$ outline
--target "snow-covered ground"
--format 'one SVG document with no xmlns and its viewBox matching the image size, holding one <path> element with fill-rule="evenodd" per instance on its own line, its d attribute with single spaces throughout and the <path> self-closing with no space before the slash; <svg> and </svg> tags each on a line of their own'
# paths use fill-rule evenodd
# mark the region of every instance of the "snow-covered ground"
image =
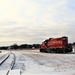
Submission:
<svg viewBox="0 0 75 75">
<path fill-rule="evenodd" d="M 14 69 L 20 69 L 21 71 L 21 75 L 25 75 L 26 74 L 28 75 L 31 74 L 29 75 L 33 74 L 31 75 L 35 74 L 33 75 L 37 74 L 35 75 L 40 74 L 47 74 L 51 75 L 49 74 L 54 75 L 64 75 L 62 74 L 67 75 L 74 75 L 75 73 L 75 53 L 74 52 L 66 54 L 62 54 L 50 53 L 40 53 L 39 50 L 23 50 L 19 51 L 13 51 L 13 53 L 15 53 L 17 58 L 16 59 L 16 63 L 14 67 Z"/>
<path fill-rule="evenodd" d="M 0 65 L 0 71 L 7 70 L 11 69 L 10 68 L 11 63 L 13 60 L 13 56 L 12 53 L 4 63 Z M 4 60 L 7 56 L 3 58 Z"/>
<path fill-rule="evenodd" d="M 16 62 L 13 69 L 14 70 L 20 69 L 21 71 L 21 75 L 34 75 L 32 74 L 37 75 L 37 74 L 42 75 L 40 74 L 44 75 L 48 75 L 46 74 L 53 75 L 64 75 L 62 74 L 67 75 L 75 75 L 75 52 L 64 54 L 50 53 L 40 53 L 39 50 L 19 50 L 15 51 L 16 50 L 12 51 L 16 56 Z M 10 62 L 11 58 L 11 56 L 9 60 Z"/>
</svg>

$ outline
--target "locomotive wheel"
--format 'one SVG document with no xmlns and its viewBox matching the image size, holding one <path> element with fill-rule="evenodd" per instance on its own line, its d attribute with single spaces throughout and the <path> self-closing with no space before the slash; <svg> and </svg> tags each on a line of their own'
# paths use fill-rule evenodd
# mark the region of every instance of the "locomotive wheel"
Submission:
<svg viewBox="0 0 75 75">
<path fill-rule="evenodd" d="M 40 49 L 40 52 L 43 52 L 43 49 Z"/>
<path fill-rule="evenodd" d="M 47 52 L 50 53 L 51 53 L 51 49 L 47 49 Z"/>
<path fill-rule="evenodd" d="M 63 53 L 67 53 L 68 52 L 64 49 L 63 48 Z"/>
<path fill-rule="evenodd" d="M 41 50 L 40 48 L 40 52 L 43 52 Z"/>
</svg>

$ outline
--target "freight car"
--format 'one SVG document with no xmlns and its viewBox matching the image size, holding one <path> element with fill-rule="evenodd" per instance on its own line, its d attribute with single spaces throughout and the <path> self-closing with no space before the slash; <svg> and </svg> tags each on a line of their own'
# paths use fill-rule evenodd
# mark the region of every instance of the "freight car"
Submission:
<svg viewBox="0 0 75 75">
<path fill-rule="evenodd" d="M 64 36 L 63 37 L 55 38 L 50 38 L 46 40 L 43 42 L 42 42 L 40 50 L 40 52 L 44 52 L 49 53 L 53 52 L 58 53 L 65 53 L 72 52 L 72 45 L 68 43 L 68 37 Z"/>
</svg>

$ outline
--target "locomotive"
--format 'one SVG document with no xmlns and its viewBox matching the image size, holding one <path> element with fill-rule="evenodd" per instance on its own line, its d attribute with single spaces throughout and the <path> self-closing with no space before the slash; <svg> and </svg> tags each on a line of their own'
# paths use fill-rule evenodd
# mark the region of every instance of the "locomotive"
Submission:
<svg viewBox="0 0 75 75">
<path fill-rule="evenodd" d="M 40 52 L 52 53 L 50 52 L 59 53 L 65 53 L 72 52 L 72 47 L 71 43 L 68 43 L 68 37 L 67 36 L 63 36 L 63 37 L 54 38 L 50 38 L 42 42 L 40 50 Z"/>
</svg>

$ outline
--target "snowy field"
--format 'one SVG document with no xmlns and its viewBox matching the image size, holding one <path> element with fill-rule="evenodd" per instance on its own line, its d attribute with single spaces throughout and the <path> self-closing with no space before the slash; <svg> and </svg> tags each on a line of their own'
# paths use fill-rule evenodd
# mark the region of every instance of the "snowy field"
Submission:
<svg viewBox="0 0 75 75">
<path fill-rule="evenodd" d="M 21 71 L 21 75 L 34 75 L 32 74 L 37 75 L 42 75 L 40 74 L 44 75 L 48 75 L 46 74 L 53 75 L 75 75 L 75 52 L 74 51 L 71 53 L 64 54 L 52 53 L 40 53 L 39 50 L 19 50 L 15 51 L 16 50 L 12 51 L 16 56 L 16 62 L 13 69 L 14 70 L 20 69 Z M 17 75 L 16 73 L 15 75 Z"/>
<path fill-rule="evenodd" d="M 40 53 L 39 50 L 22 50 L 20 51 L 13 51 L 16 55 L 17 56 L 16 61 L 16 65 L 15 63 L 14 69 L 20 69 L 22 73 L 22 75 L 28 74 L 32 75 L 30 74 L 48 74 L 51 75 L 49 74 L 53 75 L 57 75 L 55 74 L 60 75 L 64 75 L 62 74 L 67 75 L 74 75 L 75 73 L 75 53 L 74 52 L 66 54 L 62 54 L 50 53 Z"/>
</svg>

